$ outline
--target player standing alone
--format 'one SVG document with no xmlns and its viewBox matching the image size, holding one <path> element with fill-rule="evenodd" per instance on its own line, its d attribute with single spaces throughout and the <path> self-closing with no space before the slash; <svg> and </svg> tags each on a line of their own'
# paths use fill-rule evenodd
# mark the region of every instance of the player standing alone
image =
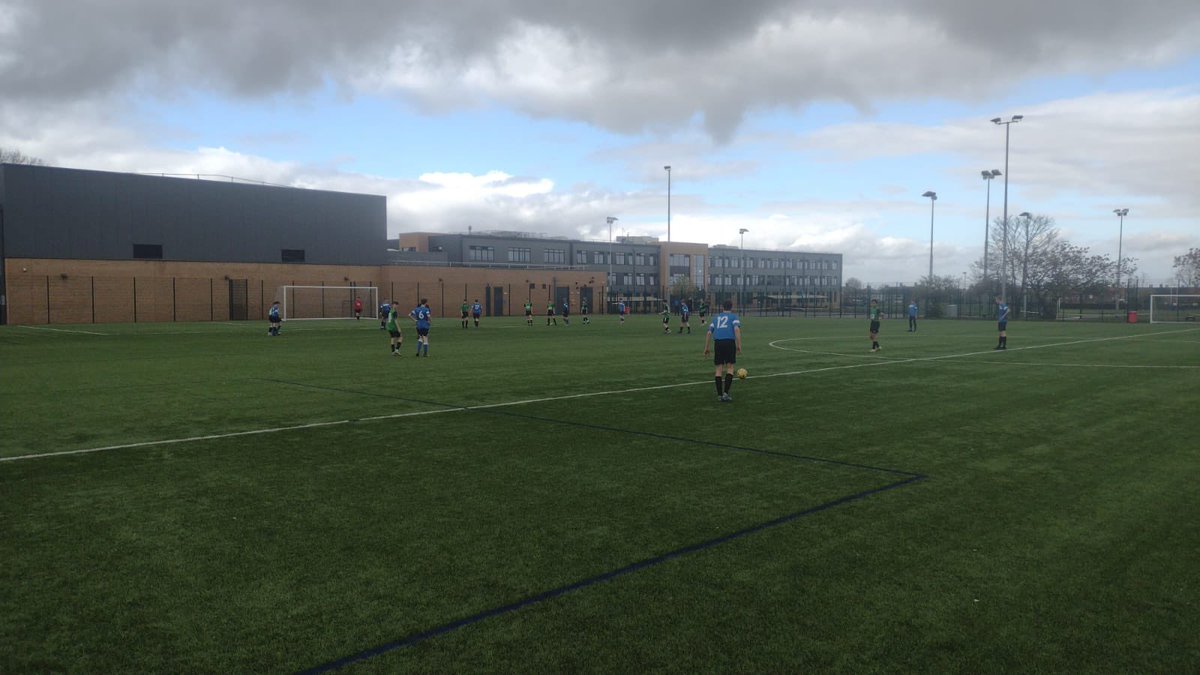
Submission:
<svg viewBox="0 0 1200 675">
<path fill-rule="evenodd" d="M 461 326 L 464 330 L 468 328 L 468 306 L 466 298 L 464 298 L 461 307 Z"/>
<path fill-rule="evenodd" d="M 1007 346 L 1006 329 L 1009 313 L 1009 307 L 1000 296 L 996 296 L 995 301 L 997 308 L 997 317 L 999 336 L 999 340 L 997 345 L 993 350 L 1006 350 Z"/>
<path fill-rule="evenodd" d="M 585 300 L 581 302 L 581 310 L 582 322 L 585 326 L 590 324 L 590 319 L 588 302 Z"/>
<path fill-rule="evenodd" d="M 663 308 L 665 309 L 661 312 L 664 334 L 669 334 L 670 332 L 669 324 L 670 320 L 670 309 L 669 305 Z"/>
<path fill-rule="evenodd" d="M 478 328 L 480 320 L 482 310 L 482 306 L 477 298 L 473 304 L 471 309 L 475 328 Z"/>
<path fill-rule="evenodd" d="M 881 348 L 877 338 L 880 328 L 880 311 L 877 300 L 873 299 L 870 302 L 869 313 L 870 325 L 869 330 L 872 343 L 871 352 L 878 352 Z"/>
<path fill-rule="evenodd" d="M 714 356 L 714 380 L 720 402 L 732 402 L 729 392 L 732 384 L 737 355 L 741 353 L 741 341 L 740 320 L 732 311 L 732 300 L 726 300 L 723 304 L 724 311 L 715 316 L 708 328 L 705 341 L 704 356 L 710 354 L 710 342 Z M 722 379 L 722 366 L 725 371 Z"/>
<path fill-rule="evenodd" d="M 916 332 L 917 328 L 918 305 L 916 299 L 913 299 L 908 307 L 908 317 L 909 327 L 908 332 Z"/>
<path fill-rule="evenodd" d="M 276 300 L 270 308 L 268 316 L 269 320 L 269 327 L 268 334 L 272 336 L 278 336 L 280 333 L 281 322 L 280 313 L 280 303 Z"/>
<path fill-rule="evenodd" d="M 620 324 L 623 325 L 625 321 L 626 307 L 625 302 L 618 302 L 617 307 L 617 312 L 619 316 L 620 320 Z"/>
<path fill-rule="evenodd" d="M 564 325 L 569 326 L 569 318 L 570 310 L 569 301 L 564 301 L 562 308 L 562 317 L 564 321 Z"/>
<path fill-rule="evenodd" d="M 417 345 L 417 356 L 421 356 L 423 349 L 425 357 L 428 357 L 429 339 L 429 334 L 431 323 L 431 312 L 429 308 L 427 299 L 422 298 L 419 305 L 410 313 L 410 317 L 415 321 L 418 336 Z"/>
<path fill-rule="evenodd" d="M 524 310 L 526 322 L 528 327 L 531 327 L 533 322 L 532 315 L 532 303 L 528 299 L 524 306 Z"/>
<path fill-rule="evenodd" d="M 354 308 L 355 319 L 360 321 L 363 308 L 363 304 L 361 298 L 356 296 L 354 300 L 353 308 Z"/>
<path fill-rule="evenodd" d="M 557 326 L 557 319 L 555 316 L 555 310 L 554 303 L 550 301 L 547 306 L 547 315 L 546 325 L 550 326 L 552 321 L 555 326 Z"/>
<path fill-rule="evenodd" d="M 680 317 L 681 315 L 679 333 L 682 334 L 685 326 L 689 335 L 690 333 L 690 309 L 686 302 L 686 301 L 680 303 Z"/>
</svg>

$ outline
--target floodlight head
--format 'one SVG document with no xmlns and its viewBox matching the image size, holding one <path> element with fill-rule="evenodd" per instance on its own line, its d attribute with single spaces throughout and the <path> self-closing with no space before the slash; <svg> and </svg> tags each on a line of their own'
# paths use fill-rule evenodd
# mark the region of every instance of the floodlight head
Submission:
<svg viewBox="0 0 1200 675">
<path fill-rule="evenodd" d="M 747 228 L 740 228 L 739 230 L 739 234 L 743 234 L 749 231 Z"/>
<path fill-rule="evenodd" d="M 1122 217 L 1126 216 L 1130 210 L 1127 208 L 1121 209 L 1114 209 L 1114 213 Z"/>
<path fill-rule="evenodd" d="M 991 122 L 998 125 L 1002 123 L 1002 119 L 998 117 L 996 118 L 991 119 Z"/>
<path fill-rule="evenodd" d="M 1012 122 L 1018 122 L 1023 119 L 1023 115 L 1013 115 L 1011 119 Z"/>
<path fill-rule="evenodd" d="M 932 191 L 927 191 L 921 195 L 924 197 L 931 198 L 932 200 L 936 200 L 937 196 L 936 192 Z"/>
<path fill-rule="evenodd" d="M 671 169 L 671 165 L 664 165 L 663 169 L 669 172 Z"/>
<path fill-rule="evenodd" d="M 1028 218 L 1032 218 L 1033 216 L 1031 213 L 1027 212 L 1023 212 L 1018 215 L 1021 217 Z"/>
<path fill-rule="evenodd" d="M 991 172 L 993 177 L 998 177 L 1002 175 L 1001 171 L 997 169 L 993 169 Z"/>
<path fill-rule="evenodd" d="M 612 224 L 614 222 L 618 220 L 618 219 L 619 218 L 610 216 L 606 218 L 608 224 Z"/>
<path fill-rule="evenodd" d="M 985 170 L 981 172 L 982 178 L 986 180 L 990 180 L 993 176 L 992 177 L 991 171 Z"/>
</svg>

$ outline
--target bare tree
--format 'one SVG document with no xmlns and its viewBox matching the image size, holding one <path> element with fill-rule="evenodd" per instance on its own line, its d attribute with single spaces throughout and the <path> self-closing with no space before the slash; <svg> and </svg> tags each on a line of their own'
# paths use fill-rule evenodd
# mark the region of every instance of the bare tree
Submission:
<svg viewBox="0 0 1200 675">
<path fill-rule="evenodd" d="M 1195 248 L 1191 248 L 1186 254 L 1174 257 L 1174 262 L 1173 267 L 1176 279 L 1180 285 L 1192 288 L 1200 286 L 1200 249 Z"/>
<path fill-rule="evenodd" d="M 44 165 L 44 161 L 39 158 L 28 156 L 17 150 L 0 147 L 0 163 L 35 165 Z"/>
</svg>

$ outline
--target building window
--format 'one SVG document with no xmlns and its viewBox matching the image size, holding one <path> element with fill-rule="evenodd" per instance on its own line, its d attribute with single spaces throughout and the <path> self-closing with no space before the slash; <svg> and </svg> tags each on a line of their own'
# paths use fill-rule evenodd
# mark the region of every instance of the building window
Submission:
<svg viewBox="0 0 1200 675">
<path fill-rule="evenodd" d="M 476 262 L 494 262 L 494 247 L 488 246 L 469 246 L 469 261 Z"/>
<path fill-rule="evenodd" d="M 584 250 L 576 250 L 575 257 L 575 264 L 587 264 L 587 252 Z"/>
<path fill-rule="evenodd" d="M 531 256 L 531 249 L 527 248 L 510 248 L 508 251 L 508 262 L 522 262 L 526 263 L 530 262 Z"/>
<path fill-rule="evenodd" d="M 635 255 L 635 265 L 641 266 L 646 264 L 645 261 L 645 255 L 638 251 Z"/>
<path fill-rule="evenodd" d="M 161 244 L 133 244 L 133 258 L 138 259 L 163 259 L 163 250 Z"/>
<path fill-rule="evenodd" d="M 593 264 L 606 264 L 607 262 L 605 253 L 600 251 L 593 251 Z"/>
<path fill-rule="evenodd" d="M 305 249 L 281 249 L 281 262 L 286 263 L 301 263 L 305 262 Z"/>
<path fill-rule="evenodd" d="M 565 250 L 557 249 L 544 249 L 544 263 L 549 264 L 566 264 L 566 254 Z"/>
</svg>

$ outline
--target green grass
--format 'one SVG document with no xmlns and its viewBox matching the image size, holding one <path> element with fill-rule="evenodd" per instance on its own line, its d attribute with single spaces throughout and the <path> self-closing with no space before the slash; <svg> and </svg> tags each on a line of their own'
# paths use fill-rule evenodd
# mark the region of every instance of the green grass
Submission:
<svg viewBox="0 0 1200 675">
<path fill-rule="evenodd" d="M 1200 407 L 1200 330 L 1183 326 L 1014 322 L 1007 352 L 996 352 L 993 323 L 926 321 L 911 335 L 902 320 L 885 321 L 880 354 L 867 353 L 866 320 L 747 318 L 742 358 L 752 377 L 733 386 L 733 404 L 717 404 L 702 331 L 664 336 L 655 317 L 634 317 L 624 326 L 602 316 L 591 326 L 526 327 L 521 319 L 489 319 L 480 330 L 462 331 L 454 318 L 435 323 L 429 359 L 417 359 L 410 329 L 402 357 L 390 357 L 376 322 L 293 322 L 275 339 L 259 323 L 0 328 L 0 672 L 297 672 L 436 632 L 348 667 L 361 672 L 432 671 L 1188 671 L 1200 663 L 1200 516 L 1197 411 Z"/>
</svg>

